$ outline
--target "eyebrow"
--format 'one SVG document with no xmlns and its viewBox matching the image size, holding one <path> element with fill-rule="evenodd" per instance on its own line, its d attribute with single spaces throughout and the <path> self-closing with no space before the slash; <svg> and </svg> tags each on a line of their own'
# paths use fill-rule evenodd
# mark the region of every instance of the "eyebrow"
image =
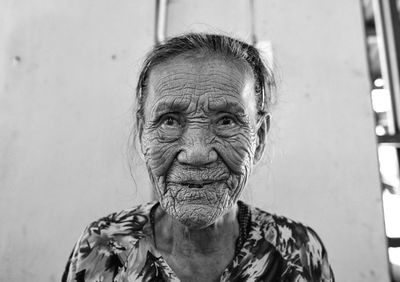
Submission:
<svg viewBox="0 0 400 282">
<path fill-rule="evenodd" d="M 167 97 L 163 98 L 154 104 L 151 110 L 150 116 L 154 118 L 157 118 L 163 115 L 163 114 L 176 112 L 177 113 L 181 113 L 187 110 L 190 105 L 191 101 L 190 97 L 180 95 L 175 97 Z M 223 97 L 208 97 L 208 110 L 216 112 L 227 112 L 238 116 L 242 116 L 246 115 L 245 109 L 242 104 L 235 101 L 231 101 Z"/>
<path fill-rule="evenodd" d="M 165 98 L 157 102 L 153 107 L 151 111 L 151 116 L 159 116 L 165 113 L 174 112 L 182 112 L 186 110 L 189 106 L 190 105 L 190 101 L 191 100 L 186 97 L 182 96 L 178 96 L 173 98 L 171 97 Z"/>
<path fill-rule="evenodd" d="M 208 106 L 210 110 L 220 112 L 228 112 L 239 115 L 245 115 L 245 111 L 243 105 L 237 102 L 233 101 L 229 101 L 224 97 L 220 97 L 222 98 L 217 98 L 211 102 L 210 103 L 210 98 L 209 101 Z"/>
</svg>

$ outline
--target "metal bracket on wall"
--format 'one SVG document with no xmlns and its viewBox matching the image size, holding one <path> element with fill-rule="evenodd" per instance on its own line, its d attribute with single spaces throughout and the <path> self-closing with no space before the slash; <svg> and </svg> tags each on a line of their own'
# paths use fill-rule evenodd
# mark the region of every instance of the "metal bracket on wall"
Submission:
<svg viewBox="0 0 400 282">
<path fill-rule="evenodd" d="M 382 74 L 386 88 L 390 91 L 391 101 L 391 112 L 392 118 L 388 118 L 389 128 L 389 135 L 394 135 L 400 131 L 400 80 L 400 21 L 399 19 L 395 0 L 373 0 L 374 14 L 376 26 L 376 30 L 378 37 L 379 52 Z"/>
<path fill-rule="evenodd" d="M 168 5 L 168 0 L 156 0 L 156 7 L 155 28 L 155 43 L 156 45 L 162 43 L 166 38 L 167 25 Z"/>
</svg>

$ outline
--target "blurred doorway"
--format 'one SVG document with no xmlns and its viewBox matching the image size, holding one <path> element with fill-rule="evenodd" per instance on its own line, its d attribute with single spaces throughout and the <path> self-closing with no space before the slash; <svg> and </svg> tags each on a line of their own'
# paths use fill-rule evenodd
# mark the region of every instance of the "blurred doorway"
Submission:
<svg viewBox="0 0 400 282">
<path fill-rule="evenodd" d="M 392 281 L 400 281 L 400 180 L 399 176 L 400 142 L 400 0 L 362 0 L 365 24 L 367 49 L 370 72 L 372 106 L 374 111 L 376 124 L 375 128 L 378 142 L 378 154 L 382 187 L 383 206 L 388 247 L 388 252 L 391 268 Z"/>
</svg>

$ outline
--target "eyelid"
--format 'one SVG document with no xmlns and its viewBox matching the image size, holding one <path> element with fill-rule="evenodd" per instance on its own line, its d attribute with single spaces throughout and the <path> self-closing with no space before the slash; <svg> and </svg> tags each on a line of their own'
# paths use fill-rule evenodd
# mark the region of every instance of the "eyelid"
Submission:
<svg viewBox="0 0 400 282">
<path fill-rule="evenodd" d="M 174 112 L 171 112 L 160 115 L 158 118 L 157 117 L 155 124 L 161 125 L 165 120 L 169 118 L 174 118 L 172 119 L 176 120 L 180 125 L 181 123 L 180 115 L 178 113 Z"/>
<path fill-rule="evenodd" d="M 243 122 L 240 117 L 240 115 L 235 114 L 228 112 L 221 112 L 218 114 L 220 114 L 217 119 L 217 123 L 218 122 L 224 118 L 231 118 L 235 123 L 239 124 L 243 124 Z"/>
</svg>

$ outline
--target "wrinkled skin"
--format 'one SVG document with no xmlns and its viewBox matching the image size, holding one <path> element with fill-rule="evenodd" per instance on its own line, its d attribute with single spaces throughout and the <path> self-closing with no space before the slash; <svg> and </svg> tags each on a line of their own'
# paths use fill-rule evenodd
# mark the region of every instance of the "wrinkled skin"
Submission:
<svg viewBox="0 0 400 282">
<path fill-rule="evenodd" d="M 234 206 L 245 186 L 253 165 L 262 156 L 267 128 L 267 117 L 258 117 L 254 89 L 254 78 L 249 66 L 242 62 L 229 60 L 215 56 L 196 55 L 178 57 L 156 66 L 150 73 L 144 110 L 144 117 L 139 125 L 141 148 L 144 155 L 151 180 L 160 200 L 161 206 L 167 213 L 191 229 L 200 229 L 209 226 Z"/>
</svg>

